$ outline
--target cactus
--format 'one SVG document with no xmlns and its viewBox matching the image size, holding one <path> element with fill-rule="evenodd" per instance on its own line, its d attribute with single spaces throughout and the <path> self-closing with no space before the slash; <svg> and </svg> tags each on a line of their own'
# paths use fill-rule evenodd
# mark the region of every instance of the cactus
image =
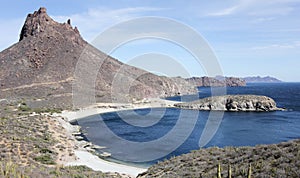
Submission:
<svg viewBox="0 0 300 178">
<path fill-rule="evenodd" d="M 228 178 L 231 178 L 232 177 L 232 173 L 231 166 L 229 163 L 228 168 Z"/>
<path fill-rule="evenodd" d="M 248 174 L 247 178 L 251 178 L 252 171 L 251 168 L 251 164 L 250 162 L 248 170 Z"/>
<path fill-rule="evenodd" d="M 219 162 L 218 164 L 217 177 L 220 178 L 221 178 L 221 166 Z"/>
<path fill-rule="evenodd" d="M 221 173 L 221 165 L 222 164 L 218 163 L 217 174 L 217 178 L 222 178 Z M 252 167 L 250 162 L 248 169 L 247 176 L 247 178 L 251 178 L 252 174 Z M 229 164 L 228 167 L 228 174 L 227 178 L 232 178 L 232 173 L 231 164 Z M 246 175 L 246 171 L 244 168 L 242 171 L 243 176 L 244 175 Z"/>
</svg>

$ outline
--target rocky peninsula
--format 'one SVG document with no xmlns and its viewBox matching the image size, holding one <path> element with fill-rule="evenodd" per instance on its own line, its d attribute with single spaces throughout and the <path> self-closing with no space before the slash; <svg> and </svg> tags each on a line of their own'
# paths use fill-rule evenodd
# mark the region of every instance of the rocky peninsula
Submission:
<svg viewBox="0 0 300 178">
<path fill-rule="evenodd" d="M 226 111 L 258 111 L 256 112 L 263 111 L 272 111 L 283 110 L 282 108 L 278 108 L 275 101 L 271 98 L 266 96 L 252 95 L 226 95 L 222 96 L 217 96 L 209 97 L 194 101 L 190 102 L 182 103 L 177 103 L 173 106 L 184 109 L 205 110 Z"/>
</svg>

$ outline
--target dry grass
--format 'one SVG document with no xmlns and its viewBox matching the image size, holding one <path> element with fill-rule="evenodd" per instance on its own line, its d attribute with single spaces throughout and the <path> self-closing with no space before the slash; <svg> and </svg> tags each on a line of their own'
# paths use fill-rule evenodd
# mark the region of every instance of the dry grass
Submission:
<svg viewBox="0 0 300 178">
<path fill-rule="evenodd" d="M 2 105 L 0 108 L 0 134 L 1 138 L 0 143 L 0 177 L 9 178 L 46 177 L 78 178 L 81 177 L 122 177 L 116 173 L 105 173 L 94 171 L 84 166 L 64 167 L 58 164 L 63 154 L 67 157 L 72 155 L 72 140 L 66 137 L 64 129 L 54 117 L 39 114 L 35 115 L 30 115 L 34 111 L 39 113 L 44 112 L 57 112 L 60 110 L 50 109 L 32 109 L 23 102 L 18 102 L 7 105 Z"/>
<path fill-rule="evenodd" d="M 27 178 L 36 177 L 40 177 L 67 178 L 81 178 L 96 177 L 103 178 L 110 177 L 117 178 L 122 176 L 116 173 L 103 173 L 94 171 L 84 166 L 60 167 L 62 166 L 50 167 L 45 167 L 41 166 L 35 167 L 34 166 L 28 167 L 24 167 L 20 166 L 17 164 L 10 161 L 8 162 L 0 162 L 0 177 L 7 178 Z"/>
<path fill-rule="evenodd" d="M 142 177 L 220 177 L 227 177 L 230 173 L 232 177 L 256 177 L 298 177 L 300 174 L 300 139 L 283 143 L 270 145 L 262 145 L 254 147 L 235 147 L 219 148 L 215 147 L 206 149 L 195 150 L 188 154 L 181 155 L 159 163 L 150 167 L 146 173 L 139 176 Z M 230 170 L 228 167 L 230 164 Z"/>
</svg>

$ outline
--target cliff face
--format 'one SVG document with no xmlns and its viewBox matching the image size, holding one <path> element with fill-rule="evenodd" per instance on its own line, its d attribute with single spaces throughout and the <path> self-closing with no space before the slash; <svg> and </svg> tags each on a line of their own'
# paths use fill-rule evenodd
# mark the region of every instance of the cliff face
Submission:
<svg viewBox="0 0 300 178">
<path fill-rule="evenodd" d="M 158 76 L 137 68 L 124 64 L 117 60 L 105 54 L 93 47 L 83 40 L 77 28 L 72 28 L 70 19 L 65 23 L 58 23 L 48 16 L 45 8 L 41 8 L 37 11 L 28 15 L 21 31 L 19 42 L 0 53 L 0 98 L 29 98 L 41 101 L 46 101 L 55 98 L 54 104 L 70 104 L 72 96 L 72 85 L 75 80 L 74 73 L 76 65 L 81 55 L 85 53 L 84 57 L 95 63 L 100 62 L 102 63 L 95 82 L 96 94 L 96 100 L 100 102 L 110 102 L 115 98 L 123 98 L 122 101 L 130 101 L 135 98 L 140 99 L 146 97 L 161 97 L 195 92 L 195 88 L 188 83 L 183 81 L 179 85 L 170 78 L 162 77 Z M 118 96 L 111 96 L 114 79 L 117 74 L 122 77 L 122 82 L 118 87 L 122 88 L 122 83 L 126 85 L 130 84 L 129 91 L 114 93 Z M 60 100 L 64 96 L 66 100 Z M 126 70 L 120 70 L 121 68 Z"/>
</svg>

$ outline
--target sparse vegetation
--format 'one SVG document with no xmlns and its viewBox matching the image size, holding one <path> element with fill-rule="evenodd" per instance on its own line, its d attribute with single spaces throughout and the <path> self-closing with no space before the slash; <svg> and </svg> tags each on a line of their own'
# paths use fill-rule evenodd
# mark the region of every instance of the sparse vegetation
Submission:
<svg viewBox="0 0 300 178">
<path fill-rule="evenodd" d="M 49 114 L 57 113 L 61 113 L 62 109 L 58 108 L 35 108 L 33 109 L 32 110 L 32 111 L 38 114 L 43 113 L 51 113 Z"/>
<path fill-rule="evenodd" d="M 43 164 L 52 165 L 56 164 L 55 163 L 52 157 L 50 157 L 52 156 L 48 154 L 45 154 L 38 156 L 34 158 L 34 160 Z"/>
<path fill-rule="evenodd" d="M 62 111 L 62 109 L 60 108 L 44 108 L 46 107 L 40 108 L 32 108 L 28 106 L 25 102 L 21 102 L 19 105 L 18 110 L 22 112 L 29 113 L 33 113 L 33 112 L 37 114 L 46 113 L 50 113 L 51 115 L 55 113 L 61 113 Z"/>
<path fill-rule="evenodd" d="M 95 171 L 92 170 L 84 166 L 71 166 L 65 167 L 61 166 L 51 167 L 28 167 L 26 168 L 12 162 L 1 162 L 0 160 L 0 177 L 7 178 L 26 178 L 37 177 L 62 178 L 88 178 L 92 177 L 103 178 L 109 177 L 114 178 L 121 178 L 120 174 L 115 173 L 107 174 Z"/>
<path fill-rule="evenodd" d="M 122 177 L 117 173 L 105 173 L 94 171 L 84 166 L 64 167 L 57 164 L 58 155 L 58 151 L 66 151 L 66 137 L 62 134 L 64 134 L 62 127 L 53 121 L 53 117 L 45 115 L 30 115 L 30 113 L 39 111 L 40 113 L 49 112 L 47 113 L 56 112 L 60 110 L 52 109 L 32 109 L 24 101 L 18 101 L 20 102 L 11 103 L 0 108 L 0 133 L 1 137 L 0 142 L 0 177 L 7 178 L 20 178 L 43 177 L 77 178 L 82 177 L 82 178 L 93 177 Z M 54 133 L 59 136 L 59 140 L 53 136 Z M 49 128 L 54 127 L 54 131 Z"/>
<path fill-rule="evenodd" d="M 53 131 L 50 130 L 50 126 L 55 124 L 51 121 L 52 117 L 45 115 L 28 115 L 33 112 L 39 113 L 55 111 L 51 109 L 29 109 L 26 103 L 22 103 L 18 102 L 13 105 L 8 105 L 4 107 L 0 108 L 0 133 L 2 137 L 0 144 L 0 177 L 7 175 L 14 177 L 22 176 L 26 177 L 118 177 L 121 175 L 115 174 L 105 174 L 100 172 L 96 172 L 83 166 L 69 167 L 62 167 L 57 164 L 57 152 L 67 149 L 64 144 L 66 139 L 63 135 L 59 141 L 53 137 Z M 191 153 L 172 158 L 154 165 L 145 173 L 140 177 L 238 177 L 262 177 L 266 176 L 297 177 L 300 173 L 298 168 L 300 167 L 300 140 L 274 145 L 263 145 L 255 147 L 228 147 L 223 149 L 216 147 L 192 151 Z M 59 132 L 61 127 L 58 125 L 55 131 Z"/>
<path fill-rule="evenodd" d="M 261 145 L 254 147 L 232 147 L 220 148 L 214 147 L 205 149 L 195 150 L 190 153 L 171 158 L 170 160 L 164 161 L 150 167 L 147 172 L 140 175 L 139 177 L 219 177 L 293 177 L 298 177 L 300 174 L 300 159 L 296 156 L 299 154 L 300 146 L 300 140 L 296 140 L 292 141 L 270 145 Z M 229 168 L 225 168 L 226 164 Z"/>
</svg>

